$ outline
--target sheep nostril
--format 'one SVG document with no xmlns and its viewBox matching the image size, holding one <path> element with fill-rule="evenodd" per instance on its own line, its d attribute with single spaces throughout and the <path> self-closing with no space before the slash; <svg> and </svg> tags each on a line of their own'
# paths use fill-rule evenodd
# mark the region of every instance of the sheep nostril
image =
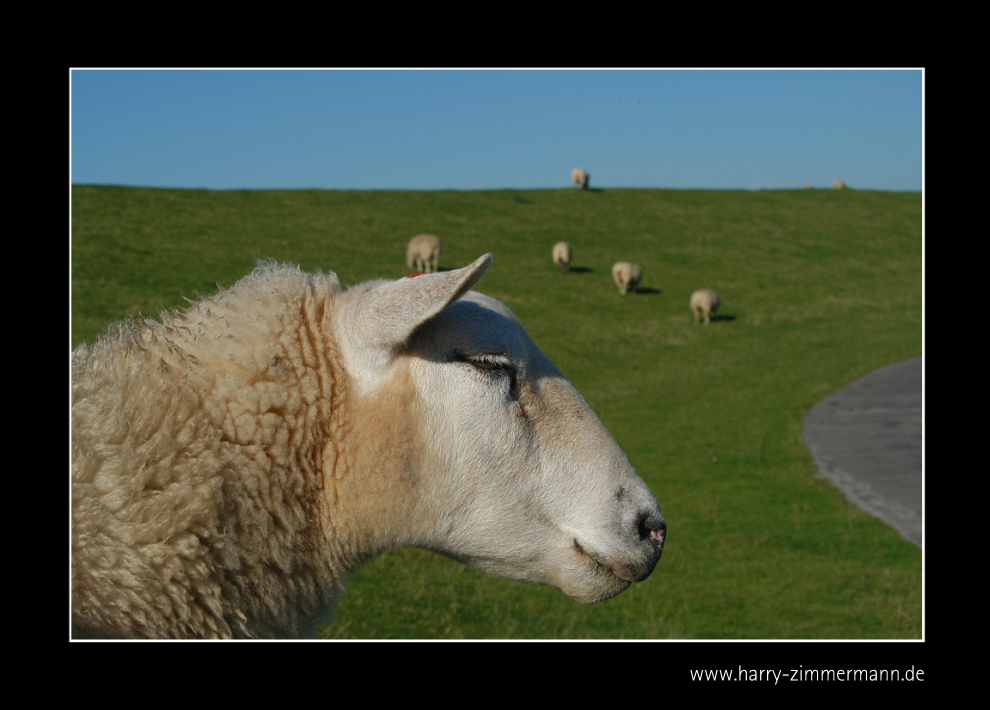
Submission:
<svg viewBox="0 0 990 710">
<path fill-rule="evenodd" d="M 639 536 L 641 541 L 648 540 L 651 542 L 662 546 L 665 540 L 667 526 L 665 521 L 662 517 L 658 519 L 653 516 L 647 516 L 639 525 Z"/>
</svg>

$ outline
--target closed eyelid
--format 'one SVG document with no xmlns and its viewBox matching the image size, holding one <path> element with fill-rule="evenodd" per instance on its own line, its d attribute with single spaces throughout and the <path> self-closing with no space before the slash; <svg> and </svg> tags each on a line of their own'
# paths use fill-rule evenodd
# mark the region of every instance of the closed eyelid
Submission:
<svg viewBox="0 0 990 710">
<path fill-rule="evenodd" d="M 454 352 L 454 359 L 458 361 L 465 362 L 484 369 L 491 369 L 502 368 L 515 370 L 512 360 L 504 353 L 472 353 L 470 354 L 459 351 Z"/>
<path fill-rule="evenodd" d="M 471 365 L 478 370 L 488 373 L 498 373 L 509 378 L 509 389 L 513 400 L 519 401 L 519 384 L 517 368 L 506 353 L 476 353 L 468 354 L 458 350 L 453 353 L 453 360 Z"/>
</svg>

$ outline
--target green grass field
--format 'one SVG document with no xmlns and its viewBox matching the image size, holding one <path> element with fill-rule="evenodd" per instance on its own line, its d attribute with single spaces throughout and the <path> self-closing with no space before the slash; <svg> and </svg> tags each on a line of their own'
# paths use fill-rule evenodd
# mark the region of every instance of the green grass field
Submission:
<svg viewBox="0 0 990 710">
<path fill-rule="evenodd" d="M 336 272 L 345 286 L 376 277 L 406 276 L 405 243 L 417 232 L 435 233 L 444 243 L 441 267 L 460 267 L 490 250 L 496 260 L 478 289 L 505 302 L 602 419 L 656 495 L 669 524 L 668 544 L 653 576 L 613 599 L 593 606 L 578 605 L 556 590 L 499 580 L 423 550 L 400 549 L 375 559 L 354 575 L 325 636 L 335 638 L 921 638 L 922 629 L 921 551 L 820 480 L 801 436 L 803 416 L 822 397 L 877 367 L 922 353 L 922 203 L 920 194 L 852 191 L 513 190 L 473 192 L 277 191 L 222 192 L 77 186 L 72 191 L 72 345 L 88 341 L 115 319 L 156 313 L 231 284 L 267 257 Z M 721 321 L 694 326 L 687 302 L 693 289 L 711 287 L 722 295 Z M 616 260 L 631 260 L 643 266 L 642 293 L 620 297 L 609 270 Z M 572 243 L 577 273 L 559 274 L 550 259 L 552 244 L 562 238 Z"/>
</svg>

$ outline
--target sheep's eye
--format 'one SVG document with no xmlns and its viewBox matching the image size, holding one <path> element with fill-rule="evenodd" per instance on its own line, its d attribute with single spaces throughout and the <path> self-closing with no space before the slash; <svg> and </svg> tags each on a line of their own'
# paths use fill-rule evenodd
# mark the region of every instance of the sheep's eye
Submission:
<svg viewBox="0 0 990 710">
<path fill-rule="evenodd" d="M 453 360 L 470 364 L 480 370 L 492 371 L 509 370 L 514 369 L 510 358 L 503 353 L 473 353 L 469 354 L 458 351 L 454 351 Z"/>
<path fill-rule="evenodd" d="M 496 376 L 509 378 L 510 394 L 514 399 L 518 397 L 518 382 L 516 370 L 509 358 L 504 353 L 478 353 L 468 354 L 456 352 L 454 358 L 457 361 L 468 363 L 477 369 Z"/>
</svg>

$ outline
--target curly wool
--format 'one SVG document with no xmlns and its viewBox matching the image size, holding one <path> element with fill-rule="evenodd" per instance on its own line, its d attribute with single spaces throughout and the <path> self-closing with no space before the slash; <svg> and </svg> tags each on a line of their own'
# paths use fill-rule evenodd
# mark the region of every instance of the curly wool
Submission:
<svg viewBox="0 0 990 710">
<path fill-rule="evenodd" d="M 340 590 L 338 556 L 347 554 L 327 544 L 325 527 L 318 522 L 330 512 L 323 491 L 324 466 L 332 466 L 340 453 L 335 448 L 343 410 L 344 390 L 332 338 L 333 302 L 341 290 L 335 274 L 306 275 L 297 268 L 268 263 L 228 290 L 154 321 L 126 322 L 100 337 L 92 347 L 79 346 L 72 357 L 72 424 L 73 538 L 72 593 L 74 634 L 134 637 L 237 637 L 299 635 Z"/>
</svg>

